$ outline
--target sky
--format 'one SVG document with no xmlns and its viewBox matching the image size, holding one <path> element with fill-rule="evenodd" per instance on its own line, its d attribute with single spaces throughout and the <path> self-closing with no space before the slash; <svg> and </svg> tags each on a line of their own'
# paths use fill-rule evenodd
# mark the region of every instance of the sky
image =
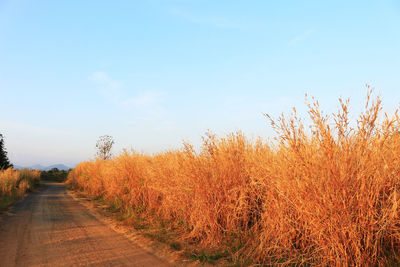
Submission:
<svg viewBox="0 0 400 267">
<path fill-rule="evenodd" d="M 49 165 L 63 163 L 72 167 L 81 161 L 94 158 L 96 152 L 95 145 L 99 136 L 109 134 L 115 139 L 114 154 L 118 154 L 125 148 L 147 153 L 154 153 L 181 148 L 183 140 L 198 146 L 207 129 L 220 136 L 241 130 L 250 138 L 260 136 L 266 140 L 275 135 L 263 113 L 267 113 L 276 118 L 282 113 L 289 114 L 292 107 L 296 107 L 301 116 L 306 116 L 305 94 L 316 97 L 324 111 L 333 112 L 338 108 L 338 97 L 350 98 L 352 112 L 356 113 L 362 110 L 368 84 L 375 88 L 375 94 L 381 96 L 386 110 L 392 113 L 400 104 L 400 1 L 273 1 L 197 0 L 82 1 L 0 0 L 0 131 L 5 137 L 5 144 L 11 163 L 27 166 L 35 164 Z"/>
</svg>

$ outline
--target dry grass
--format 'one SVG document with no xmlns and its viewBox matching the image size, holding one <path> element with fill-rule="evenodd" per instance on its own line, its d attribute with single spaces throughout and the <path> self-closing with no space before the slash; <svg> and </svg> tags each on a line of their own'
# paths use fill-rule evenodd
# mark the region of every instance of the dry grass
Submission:
<svg viewBox="0 0 400 267">
<path fill-rule="evenodd" d="M 151 156 L 134 152 L 125 152 L 111 160 L 97 160 L 80 163 L 68 178 L 73 187 L 95 198 L 101 198 L 127 214 L 153 220 L 165 220 L 184 241 L 203 247 L 226 249 L 230 254 L 239 259 L 246 257 L 253 261 L 267 265 L 355 265 L 362 266 L 400 264 L 400 220 L 399 215 L 400 193 L 400 118 L 396 112 L 393 116 L 380 116 L 381 100 L 371 101 L 369 92 L 365 110 L 352 128 L 348 118 L 348 101 L 342 101 L 339 111 L 329 117 L 323 115 L 316 101 L 308 105 L 312 124 L 309 131 L 298 119 L 295 111 L 289 119 L 282 117 L 272 124 L 279 134 L 278 142 L 274 144 L 249 140 L 241 133 L 232 134 L 222 139 L 207 133 L 201 152 L 196 153 L 190 144 L 185 144 L 182 150 L 165 152 Z"/>
<path fill-rule="evenodd" d="M 32 190 L 39 185 L 40 177 L 40 172 L 35 170 L 18 170 L 10 168 L 5 170 L 0 170 L 0 210 L 2 210 L 14 202 L 22 197 L 27 192 Z"/>
</svg>

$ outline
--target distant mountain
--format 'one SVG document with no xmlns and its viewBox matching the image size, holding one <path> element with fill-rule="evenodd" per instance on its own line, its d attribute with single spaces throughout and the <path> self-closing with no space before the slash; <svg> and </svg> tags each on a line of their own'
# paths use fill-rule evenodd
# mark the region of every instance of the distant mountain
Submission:
<svg viewBox="0 0 400 267">
<path fill-rule="evenodd" d="M 16 169 L 22 169 L 25 167 L 21 167 L 23 166 L 13 164 L 13 167 Z"/>
<path fill-rule="evenodd" d="M 56 165 L 52 165 L 45 168 L 46 171 L 50 170 L 54 168 L 56 168 L 60 170 L 68 170 L 71 168 L 63 164 L 54 164 Z"/>
<path fill-rule="evenodd" d="M 33 166 L 27 167 L 27 168 L 39 170 L 45 170 L 46 167 L 42 165 L 38 164 L 34 165 L 31 165 Z"/>
<path fill-rule="evenodd" d="M 71 168 L 63 164 L 56 164 L 48 166 L 47 167 L 39 164 L 35 164 L 37 165 L 27 166 L 14 165 L 14 168 L 19 169 L 24 169 L 24 168 L 40 170 L 45 171 L 52 170 L 50 169 L 56 168 L 60 170 L 68 170 Z"/>
</svg>

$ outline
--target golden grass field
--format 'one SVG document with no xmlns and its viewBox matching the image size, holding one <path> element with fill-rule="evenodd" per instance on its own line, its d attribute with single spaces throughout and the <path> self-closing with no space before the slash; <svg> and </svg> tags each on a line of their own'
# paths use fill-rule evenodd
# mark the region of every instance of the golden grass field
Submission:
<svg viewBox="0 0 400 267">
<path fill-rule="evenodd" d="M 5 170 L 0 170 L 0 210 L 5 208 L 17 200 L 23 197 L 25 193 L 32 190 L 39 185 L 40 177 L 40 172 L 35 170 L 18 170 L 10 168 Z"/>
<path fill-rule="evenodd" d="M 95 198 L 100 198 L 113 205 L 129 216 L 138 216 L 150 221 L 161 220 L 166 221 L 182 241 L 203 248 L 213 248 L 225 251 L 237 259 L 249 259 L 254 263 L 269 265 L 297 265 L 346 266 L 389 265 L 400 262 L 400 118 L 397 112 L 391 115 L 382 114 L 381 99 L 372 100 L 369 92 L 365 108 L 356 121 L 349 121 L 349 102 L 340 100 L 339 112 L 327 116 L 323 114 L 317 101 L 307 104 L 312 125 L 304 125 L 297 116 L 295 110 L 290 117 L 282 117 L 275 121 L 269 120 L 278 134 L 277 142 L 265 142 L 261 139 L 249 140 L 241 133 L 234 133 L 222 138 L 207 133 L 200 151 L 195 151 L 191 145 L 185 143 L 182 149 L 151 155 L 126 151 L 110 160 L 94 160 L 80 163 L 69 175 L 69 182 L 73 188 Z"/>
</svg>

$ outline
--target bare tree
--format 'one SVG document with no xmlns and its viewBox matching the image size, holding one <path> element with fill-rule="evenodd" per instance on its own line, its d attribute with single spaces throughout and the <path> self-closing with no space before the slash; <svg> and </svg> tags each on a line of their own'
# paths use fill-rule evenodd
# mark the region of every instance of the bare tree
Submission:
<svg viewBox="0 0 400 267">
<path fill-rule="evenodd" d="M 112 155 L 111 150 L 114 143 L 115 143 L 112 136 L 106 135 L 102 135 L 104 136 L 100 136 L 96 144 L 97 153 L 97 157 L 101 159 L 106 160 L 110 159 Z"/>
</svg>

